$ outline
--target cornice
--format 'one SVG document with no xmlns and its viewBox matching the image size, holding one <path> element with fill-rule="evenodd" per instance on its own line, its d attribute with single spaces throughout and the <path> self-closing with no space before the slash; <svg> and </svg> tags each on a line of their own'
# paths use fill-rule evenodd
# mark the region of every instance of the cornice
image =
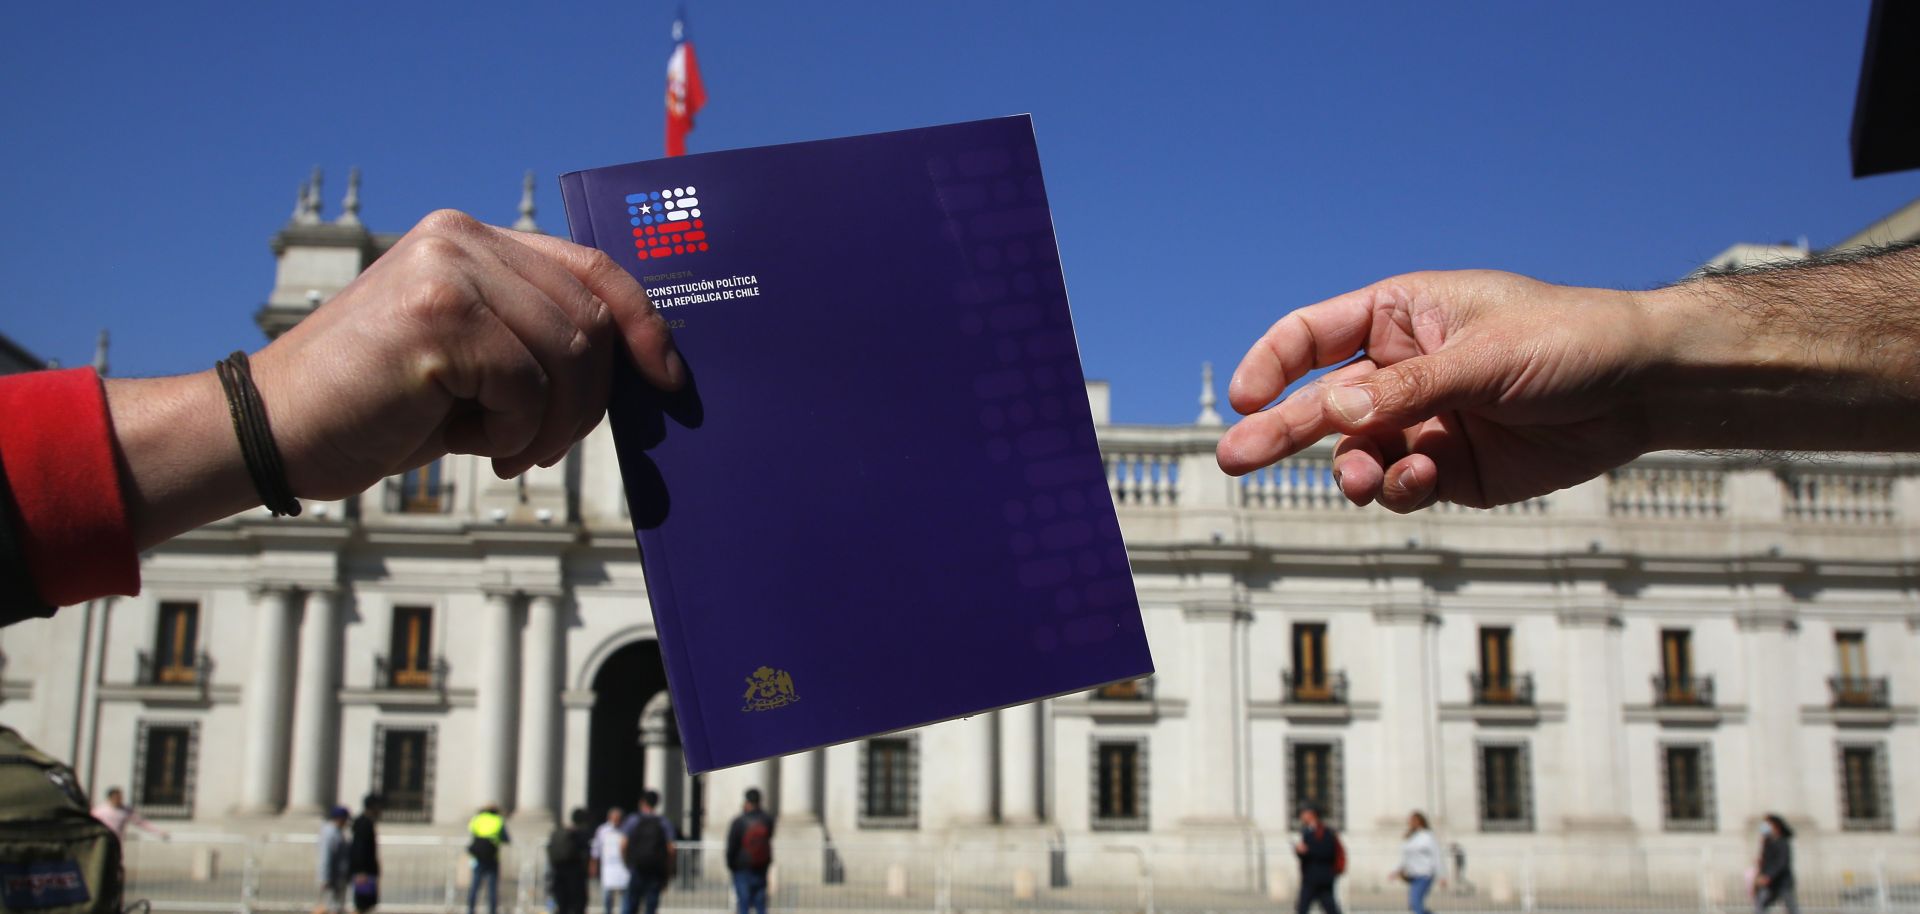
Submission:
<svg viewBox="0 0 1920 914">
<path fill-rule="evenodd" d="M 571 525 L 490 525 L 484 526 L 474 525 L 466 528 L 467 535 L 475 545 L 491 552 L 514 552 L 542 554 L 559 552 L 581 540 L 581 532 Z"/>
<path fill-rule="evenodd" d="M 1575 596 L 1562 599 L 1556 609 L 1556 619 L 1563 628 L 1612 628 L 1622 625 L 1621 607 L 1617 596 L 1608 593 Z"/>
<path fill-rule="evenodd" d="M 1789 604 L 1751 605 L 1737 610 L 1732 614 L 1737 630 L 1746 631 L 1776 631 L 1791 632 L 1797 630 L 1799 625 L 1799 614 L 1796 608 Z"/>
<path fill-rule="evenodd" d="M 1253 617 L 1244 596 L 1235 596 L 1180 601 L 1179 605 L 1184 617 L 1191 620 L 1199 621 L 1203 620 L 1246 621 Z"/>
<path fill-rule="evenodd" d="M 1424 597 L 1410 597 L 1377 602 L 1372 606 L 1372 614 L 1375 622 L 1384 625 L 1437 625 L 1441 622 L 1439 611 L 1434 601 Z"/>
<path fill-rule="evenodd" d="M 346 225 L 328 222 L 309 224 L 289 223 L 273 236 L 269 244 L 275 255 L 279 256 L 292 247 L 328 247 L 357 249 L 370 254 L 379 246 L 376 236 L 361 225 Z"/>
</svg>

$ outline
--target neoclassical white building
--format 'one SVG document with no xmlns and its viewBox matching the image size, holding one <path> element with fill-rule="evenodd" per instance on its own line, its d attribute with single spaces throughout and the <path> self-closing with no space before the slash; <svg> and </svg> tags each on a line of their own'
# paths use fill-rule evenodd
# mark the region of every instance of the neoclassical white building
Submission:
<svg viewBox="0 0 1920 914">
<path fill-rule="evenodd" d="M 558 466 L 501 482 L 480 461 L 453 457 L 340 503 L 311 503 L 299 519 L 246 514 L 182 537 L 143 556 L 143 594 L 94 602 L 0 632 L 0 720 L 70 760 L 93 791 L 122 784 L 146 815 L 222 830 L 307 830 L 321 808 L 382 792 L 395 828 L 455 832 L 476 807 L 496 802 L 529 827 L 573 807 L 629 806 L 643 786 L 659 787 L 685 833 L 718 837 L 748 785 L 766 789 L 787 841 L 804 836 L 931 847 L 958 834 L 1060 842 L 1095 838 L 1147 847 L 1281 846 L 1301 802 L 1323 804 L 1360 853 L 1389 853 L 1410 809 L 1426 810 L 1449 840 L 1490 855 L 1527 847 L 1749 853 L 1758 816 L 1777 810 L 1800 828 L 1802 869 L 1842 869 L 1859 854 L 1888 851 L 1920 860 L 1920 461 L 1867 456 L 1779 464 L 1665 453 L 1548 497 L 1490 512 L 1441 508 L 1406 517 L 1349 506 L 1331 486 L 1325 446 L 1242 480 L 1222 475 L 1211 456 L 1222 427 L 1208 377 L 1190 426 L 1111 424 L 1106 385 L 1089 385 L 1159 673 L 1143 682 L 689 779 L 679 762 L 647 595 L 608 432 L 603 425 Z M 354 188 L 341 218 L 321 219 L 317 180 L 273 242 L 278 280 L 256 320 L 274 336 L 346 285 L 397 238 L 360 225 Z M 530 179 L 517 228 L 535 232 Z"/>
</svg>

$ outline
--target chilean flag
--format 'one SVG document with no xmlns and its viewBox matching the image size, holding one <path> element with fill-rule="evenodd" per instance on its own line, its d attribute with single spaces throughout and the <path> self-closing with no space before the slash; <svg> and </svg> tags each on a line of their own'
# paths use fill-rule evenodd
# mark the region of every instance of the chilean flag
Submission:
<svg viewBox="0 0 1920 914">
<path fill-rule="evenodd" d="M 684 155 L 686 134 L 694 127 L 694 115 L 705 105 L 706 95 L 698 67 L 693 44 L 686 33 L 684 9 L 677 15 L 672 28 L 674 47 L 668 60 L 665 99 L 665 154 L 670 157 Z"/>
</svg>

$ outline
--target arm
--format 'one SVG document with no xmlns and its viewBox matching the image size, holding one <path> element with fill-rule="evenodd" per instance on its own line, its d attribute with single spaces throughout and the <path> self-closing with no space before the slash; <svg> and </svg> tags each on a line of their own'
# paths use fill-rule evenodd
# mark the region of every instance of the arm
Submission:
<svg viewBox="0 0 1920 914">
<path fill-rule="evenodd" d="M 636 281 L 604 254 L 553 238 L 494 229 L 453 211 L 431 214 L 339 294 L 252 358 L 253 373 L 295 494 L 306 499 L 338 499 L 449 452 L 488 456 L 501 479 L 556 462 L 602 418 L 615 352 L 629 352 L 645 379 L 666 390 L 680 387 L 685 373 L 665 325 Z M 124 457 L 128 508 L 136 544 L 142 549 L 259 503 L 245 469 L 219 382 L 210 370 L 183 377 L 108 381 L 107 392 L 115 435 Z"/>
<path fill-rule="evenodd" d="M 129 824 L 149 833 L 158 835 L 164 839 L 170 840 L 170 834 L 157 826 L 136 811 L 129 814 Z"/>
<path fill-rule="evenodd" d="M 251 358 L 252 372 L 293 493 L 302 499 L 335 500 L 363 491 L 383 479 L 452 452 L 488 456 L 502 479 L 558 462 L 604 415 L 614 358 L 630 358 L 646 381 L 665 390 L 681 387 L 686 374 L 666 326 L 637 282 L 603 253 L 553 238 L 494 229 L 457 212 L 441 211 L 426 218 L 334 298 Z M 138 589 L 137 553 L 192 529 L 259 505 L 218 379 L 211 369 L 178 377 L 109 380 L 59 397 L 34 393 L 54 380 L 75 381 L 67 372 L 40 372 L 0 384 L 0 405 L 13 421 L 0 437 L 11 492 L 34 494 L 17 512 L 23 529 L 13 531 L 41 597 L 56 606 Z M 83 438 L 86 448 L 49 447 L 51 442 Z M 35 458 L 48 451 L 68 454 L 63 462 Z"/>
<path fill-rule="evenodd" d="M 1908 247 L 1875 253 L 1831 255 L 1808 264 L 1697 278 L 1666 289 L 1638 293 L 1556 286 L 1509 274 L 1482 271 L 1408 274 L 1292 312 L 1268 330 L 1238 367 L 1229 387 L 1230 403 L 1248 417 L 1223 436 L 1218 451 L 1221 468 L 1238 475 L 1291 455 L 1329 434 L 1339 434 L 1334 477 L 1348 499 L 1408 512 L 1441 500 L 1482 507 L 1514 502 L 1576 484 L 1650 451 L 1663 449 L 1920 450 L 1920 424 L 1908 419 L 1920 405 L 1920 249 Z M 1260 410 L 1313 369 L 1341 366 L 1264 410 Z"/>
<path fill-rule="evenodd" d="M 726 840 L 725 855 L 728 866 L 732 869 L 739 854 L 744 832 L 744 818 L 736 817 L 730 825 Z"/>
</svg>

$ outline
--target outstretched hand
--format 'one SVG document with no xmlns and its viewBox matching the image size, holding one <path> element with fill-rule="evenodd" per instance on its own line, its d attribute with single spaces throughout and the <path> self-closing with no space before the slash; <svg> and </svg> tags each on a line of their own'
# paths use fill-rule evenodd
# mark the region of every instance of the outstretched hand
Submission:
<svg viewBox="0 0 1920 914">
<path fill-rule="evenodd" d="M 1229 385 L 1229 402 L 1247 417 L 1227 431 L 1217 448 L 1223 470 L 1237 476 L 1284 459 L 1330 434 L 1339 434 L 1332 472 L 1345 497 L 1360 505 L 1374 501 L 1403 514 L 1440 501 L 1485 508 L 1538 496 L 1587 480 L 1650 449 L 1651 432 L 1638 389 L 1648 370 L 1663 357 L 1659 320 L 1646 297 L 1635 293 L 1557 286 L 1502 272 L 1464 271 L 1406 274 L 1291 312 L 1270 328 L 1240 363 Z M 1340 366 L 1263 410 L 1311 369 Z"/>
</svg>

